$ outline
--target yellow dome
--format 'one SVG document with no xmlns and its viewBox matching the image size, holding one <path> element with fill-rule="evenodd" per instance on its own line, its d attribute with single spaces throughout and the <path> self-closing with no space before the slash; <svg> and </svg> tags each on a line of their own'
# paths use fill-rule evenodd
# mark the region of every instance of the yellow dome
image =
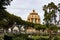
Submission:
<svg viewBox="0 0 60 40">
<path fill-rule="evenodd" d="M 36 11 L 34 9 L 32 13 L 31 12 L 27 19 L 28 22 L 32 22 L 35 23 L 40 24 L 40 18 L 38 14 L 39 13 L 34 12 Z"/>
</svg>

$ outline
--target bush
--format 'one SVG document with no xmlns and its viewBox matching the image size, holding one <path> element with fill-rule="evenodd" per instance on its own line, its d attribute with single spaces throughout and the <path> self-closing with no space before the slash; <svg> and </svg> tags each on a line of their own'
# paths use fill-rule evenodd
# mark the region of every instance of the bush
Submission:
<svg viewBox="0 0 60 40">
<path fill-rule="evenodd" d="M 40 38 L 40 40 L 49 40 L 49 38 Z"/>
<path fill-rule="evenodd" d="M 12 40 L 12 37 L 10 36 L 4 35 L 4 40 Z"/>
</svg>

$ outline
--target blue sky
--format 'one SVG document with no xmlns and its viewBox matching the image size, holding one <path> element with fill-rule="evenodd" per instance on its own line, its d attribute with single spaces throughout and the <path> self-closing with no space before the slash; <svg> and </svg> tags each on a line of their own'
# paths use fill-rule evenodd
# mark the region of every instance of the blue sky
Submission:
<svg viewBox="0 0 60 40">
<path fill-rule="evenodd" d="M 49 4 L 47 3 L 53 2 L 57 5 L 59 2 L 60 4 L 60 0 L 14 0 L 12 1 L 10 6 L 7 6 L 7 9 L 6 9 L 9 13 L 19 16 L 24 20 L 27 20 L 27 18 L 30 13 L 30 11 L 31 13 L 34 8 L 39 15 L 40 15 L 41 23 L 43 22 L 44 14 L 43 10 L 43 6 Z"/>
</svg>

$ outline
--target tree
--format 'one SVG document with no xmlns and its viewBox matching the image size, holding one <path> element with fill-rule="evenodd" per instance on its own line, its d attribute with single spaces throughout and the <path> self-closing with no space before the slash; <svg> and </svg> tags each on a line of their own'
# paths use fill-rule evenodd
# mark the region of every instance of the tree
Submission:
<svg viewBox="0 0 60 40">
<path fill-rule="evenodd" d="M 54 22 L 56 26 L 56 19 L 57 15 L 56 17 L 57 9 L 58 9 L 56 5 L 52 2 L 48 5 L 49 9 L 49 11 L 52 13 L 50 13 L 54 21 Z M 51 12 L 51 10 L 52 10 L 52 11 Z"/>
<path fill-rule="evenodd" d="M 5 29 L 8 30 L 8 28 L 12 27 L 15 22 L 17 23 L 17 25 L 21 24 L 22 19 L 19 17 L 9 13 L 5 10 L 4 11 L 0 16 L 0 21 L 1 25 L 0 23 L 1 26 L 0 27 Z"/>
<path fill-rule="evenodd" d="M 5 6 L 10 5 L 10 2 L 13 0 L 0 0 L 0 9 L 5 9 L 4 5 Z"/>
<path fill-rule="evenodd" d="M 10 2 L 13 0 L 0 0 L 0 19 L 1 21 L 2 17 L 1 19 L 2 16 L 1 15 L 3 15 L 2 12 L 3 14 L 5 10 L 3 10 L 7 8 L 4 6 L 10 5 Z"/>
<path fill-rule="evenodd" d="M 52 24 L 53 20 L 54 20 L 55 25 L 56 23 L 56 16 L 57 18 L 56 12 L 58 8 L 57 7 L 52 1 L 51 3 L 50 3 L 47 5 L 46 6 L 44 5 L 43 9 L 45 13 L 44 16 L 45 18 L 44 19 L 47 23 L 48 24 Z M 46 7 L 46 8 L 45 9 L 45 7 Z"/>
<path fill-rule="evenodd" d="M 6 9 L 5 5 L 6 6 L 11 4 L 9 3 L 13 0 L 0 0 L 0 27 L 4 29 L 7 29 L 8 27 L 8 23 L 5 18 L 7 16 L 4 15 L 5 11 L 4 9 Z M 2 23 L 1 24 L 1 22 L 2 22 Z"/>
<path fill-rule="evenodd" d="M 50 37 L 51 37 L 51 33 L 52 29 L 51 31 L 52 27 L 52 26 L 55 27 L 53 25 L 57 26 L 56 25 L 56 19 L 57 15 L 56 15 L 58 7 L 57 9 L 57 6 L 52 2 L 47 5 L 44 5 L 43 9 L 44 11 L 44 20 L 46 25 L 50 31 L 49 32 Z"/>
<path fill-rule="evenodd" d="M 44 25 L 39 24 L 35 24 L 34 27 L 35 29 L 39 30 L 43 30 L 44 31 L 47 27 Z"/>
</svg>

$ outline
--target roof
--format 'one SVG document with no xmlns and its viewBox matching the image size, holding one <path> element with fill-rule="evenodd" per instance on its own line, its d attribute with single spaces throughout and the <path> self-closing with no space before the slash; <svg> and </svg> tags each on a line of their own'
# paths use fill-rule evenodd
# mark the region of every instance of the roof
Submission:
<svg viewBox="0 0 60 40">
<path fill-rule="evenodd" d="M 29 14 L 32 15 L 37 15 L 39 14 L 35 12 L 35 11 L 34 9 L 32 13 Z"/>
</svg>

